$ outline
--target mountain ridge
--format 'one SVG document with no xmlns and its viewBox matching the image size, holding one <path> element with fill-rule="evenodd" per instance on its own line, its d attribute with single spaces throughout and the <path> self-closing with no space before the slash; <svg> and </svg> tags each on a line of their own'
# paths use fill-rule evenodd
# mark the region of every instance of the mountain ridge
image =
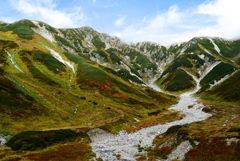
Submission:
<svg viewBox="0 0 240 161">
<path fill-rule="evenodd" d="M 112 37 L 104 33 L 100 33 L 89 27 L 61 29 L 55 28 L 43 22 L 32 20 L 23 20 L 10 24 L 0 23 L 0 140 L 2 133 L 11 134 L 27 131 L 33 131 L 59 129 L 71 129 L 85 133 L 93 129 L 100 128 L 116 134 L 120 132 L 116 137 L 123 135 L 124 139 L 130 139 L 124 136 L 133 136 L 134 132 L 129 135 L 121 130 L 129 132 L 139 131 L 157 125 L 164 127 L 166 123 L 180 122 L 186 118 L 185 114 L 191 116 L 189 120 L 194 122 L 194 117 L 186 111 L 195 111 L 202 114 L 197 116 L 203 120 L 202 115 L 211 116 L 202 111 L 207 111 L 213 115 L 206 120 L 181 126 L 176 125 L 177 128 L 185 128 L 180 135 L 171 135 L 171 138 L 186 137 L 190 140 L 198 141 L 199 133 L 203 131 L 207 133 L 207 137 L 219 136 L 224 137 L 232 136 L 236 134 L 227 134 L 226 130 L 239 125 L 237 119 L 232 119 L 233 115 L 237 117 L 240 100 L 240 86 L 239 81 L 240 75 L 240 40 L 230 41 L 221 38 L 205 37 L 195 37 L 186 42 L 166 46 L 151 42 L 126 43 L 116 37 Z M 79 144 L 89 146 L 88 158 L 93 158 L 88 138 L 82 138 L 75 143 L 63 146 L 71 147 Z M 140 150 L 145 141 L 139 135 L 134 142 L 134 148 Z M 156 154 L 160 149 L 148 149 L 149 154 Z M 155 137 L 161 140 L 166 140 L 165 135 Z M 151 130 L 151 138 L 159 133 Z M 31 158 L 26 153 L 23 158 Z M 232 123 L 221 124 L 227 120 Z M 179 109 L 173 112 L 174 107 Z M 11 150 L 7 152 L 12 156 Z M 0 156 L 3 156 L 0 149 Z M 132 153 L 133 157 L 137 152 Z M 109 158 L 116 158 L 114 155 Z M 193 94 L 198 98 L 193 98 Z M 149 145 L 152 140 L 148 140 Z M 103 145 L 107 148 L 107 143 Z M 202 101 L 204 105 L 198 102 Z M 120 148 L 125 150 L 124 146 Z M 110 147 L 111 151 L 115 150 Z"/>
<path fill-rule="evenodd" d="M 156 43 L 150 42 L 144 42 L 132 43 L 128 44 L 123 42 L 117 37 L 112 37 L 106 34 L 102 34 L 89 27 L 84 27 L 73 29 L 56 29 L 52 27 L 45 23 L 38 21 L 21 20 L 14 23 L 24 23 L 24 21 L 32 22 L 35 26 L 31 27 L 34 31 L 50 41 L 59 44 L 59 47 L 64 51 L 76 54 L 82 53 L 84 55 L 88 55 L 89 59 L 98 63 L 104 66 L 112 68 L 115 70 L 123 69 L 128 71 L 130 75 L 134 75 L 138 76 L 143 77 L 141 81 L 147 82 L 151 79 L 151 75 L 159 74 L 159 72 L 164 73 L 165 68 L 174 60 L 184 54 L 189 53 L 193 53 L 191 48 L 195 45 L 197 52 L 205 52 L 205 58 L 207 53 L 213 59 L 212 55 L 213 53 L 215 58 L 220 59 L 226 63 L 230 63 L 234 66 L 239 67 L 236 63 L 234 64 L 233 60 L 228 59 L 238 55 L 222 55 L 218 46 L 215 41 L 219 43 L 224 41 L 225 44 L 235 42 L 237 43 L 239 41 L 227 41 L 224 39 L 217 37 L 193 37 L 190 41 L 179 44 L 174 44 L 168 47 Z M 200 43 L 208 43 L 207 45 L 212 48 L 207 49 Z M 195 57 L 194 61 L 202 59 L 203 55 L 199 57 L 200 53 L 196 55 L 200 58 Z M 189 55 L 186 61 L 190 60 Z M 137 76 L 136 79 L 140 79 Z M 128 54 L 123 54 L 123 52 Z M 239 60 L 235 60 L 236 62 Z M 132 73 L 134 70 L 134 74 Z"/>
</svg>

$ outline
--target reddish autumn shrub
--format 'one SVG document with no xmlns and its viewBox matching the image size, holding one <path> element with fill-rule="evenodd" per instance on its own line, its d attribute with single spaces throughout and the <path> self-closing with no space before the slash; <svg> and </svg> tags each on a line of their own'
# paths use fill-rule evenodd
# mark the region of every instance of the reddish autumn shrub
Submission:
<svg viewBox="0 0 240 161">
<path fill-rule="evenodd" d="M 164 159 L 167 159 L 167 155 L 171 152 L 173 148 L 171 147 L 165 146 L 167 147 L 158 148 L 153 151 L 159 156 Z"/>
<path fill-rule="evenodd" d="M 229 145 L 227 145 L 225 141 L 217 137 L 215 138 L 214 138 L 210 141 L 207 139 L 202 139 L 196 148 L 192 149 L 188 152 L 185 155 L 186 161 L 239 161 L 240 159 L 240 152 L 239 154 L 240 148 L 240 143 L 238 142 L 233 142 Z"/>
<path fill-rule="evenodd" d="M 90 160 L 92 156 L 91 148 L 90 145 L 89 145 L 85 143 L 73 143 L 71 144 L 62 146 L 58 148 L 53 150 L 47 151 L 40 153 L 28 155 L 28 160 L 41 161 L 83 161 Z"/>
</svg>

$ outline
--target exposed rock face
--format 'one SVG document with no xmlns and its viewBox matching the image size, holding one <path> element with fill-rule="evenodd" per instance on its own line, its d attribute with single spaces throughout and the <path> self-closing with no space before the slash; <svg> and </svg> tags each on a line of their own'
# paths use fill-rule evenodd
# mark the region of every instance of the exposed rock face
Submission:
<svg viewBox="0 0 240 161">
<path fill-rule="evenodd" d="M 109 138 L 114 136 L 115 135 L 105 130 L 98 128 L 94 128 L 96 129 L 92 129 L 87 132 L 87 133 L 89 136 L 92 142 L 95 142 Z"/>
<path fill-rule="evenodd" d="M 183 142 L 175 149 L 168 155 L 168 159 L 165 161 L 172 161 L 174 159 L 182 160 L 184 159 L 184 155 L 191 149 L 192 149 L 192 146 L 189 141 L 185 141 Z"/>
<path fill-rule="evenodd" d="M 4 145 L 7 141 L 7 138 L 11 136 L 7 136 L 0 134 L 0 146 Z"/>
<path fill-rule="evenodd" d="M 172 147 L 173 145 L 174 144 L 178 142 L 179 140 L 180 142 L 180 138 L 178 137 L 176 136 L 178 135 L 175 135 L 173 136 L 165 142 L 162 144 L 161 145 L 160 147 L 159 145 L 159 149 L 163 147 Z"/>
<path fill-rule="evenodd" d="M 228 143 L 226 144 L 229 145 L 233 142 L 239 142 L 240 140 L 240 139 L 236 138 L 228 138 L 224 140 Z"/>
</svg>

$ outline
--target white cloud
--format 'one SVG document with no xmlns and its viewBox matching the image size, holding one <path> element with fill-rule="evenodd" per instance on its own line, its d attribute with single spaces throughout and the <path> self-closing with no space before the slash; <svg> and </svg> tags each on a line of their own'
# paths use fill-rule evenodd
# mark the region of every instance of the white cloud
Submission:
<svg viewBox="0 0 240 161">
<path fill-rule="evenodd" d="M 97 0 L 93 0 L 93 3 L 96 3 Z"/>
<path fill-rule="evenodd" d="M 82 12 L 81 7 L 73 8 L 71 12 L 68 12 L 56 9 L 56 5 L 54 0 L 10 0 L 11 5 L 19 12 L 24 15 L 29 19 L 32 18 L 46 22 L 55 27 L 76 27 L 80 25 L 87 19 L 84 13 Z"/>
<path fill-rule="evenodd" d="M 113 34 L 119 37 L 124 39 L 126 41 L 134 41 L 132 42 L 141 41 L 148 41 L 161 42 L 164 44 L 168 43 L 173 41 L 174 38 L 175 42 L 178 39 L 176 34 L 175 33 L 171 33 L 171 30 L 175 30 L 176 26 L 182 23 L 182 22 L 186 16 L 186 12 L 181 12 L 179 11 L 179 7 L 176 5 L 172 5 L 166 12 L 159 14 L 152 18 L 146 17 L 143 18 L 141 22 L 137 25 L 131 25 L 126 27 L 123 31 L 114 33 Z M 181 38 L 180 41 L 182 40 Z"/>
<path fill-rule="evenodd" d="M 239 7 L 240 5 L 240 1 L 238 0 L 213 0 L 215 1 L 206 2 L 200 5 L 197 12 L 200 14 L 208 15 L 211 18 L 215 20 L 216 24 L 211 26 L 208 26 L 208 31 L 213 33 L 214 34 L 229 38 L 239 37 L 240 35 L 240 22 L 238 19 L 239 14 L 240 16 L 240 11 Z"/>
<path fill-rule="evenodd" d="M 237 19 L 240 14 L 240 10 L 239 8 L 240 4 L 240 0 L 214 0 L 210 1 L 208 0 L 194 8 L 190 8 L 186 10 L 182 10 L 176 5 L 171 6 L 167 11 L 158 14 L 153 17 L 144 17 L 139 24 L 129 25 L 121 31 L 117 31 L 111 34 L 118 36 L 126 41 L 138 42 L 136 41 L 150 41 L 157 42 L 163 44 L 169 44 L 174 42 L 178 42 L 187 41 L 192 38 L 196 36 L 216 36 L 230 39 L 233 38 L 240 37 L 240 21 Z"/>
<path fill-rule="evenodd" d="M 123 24 L 125 20 L 125 17 L 121 17 L 115 21 L 115 26 L 117 27 L 121 27 Z"/>
</svg>

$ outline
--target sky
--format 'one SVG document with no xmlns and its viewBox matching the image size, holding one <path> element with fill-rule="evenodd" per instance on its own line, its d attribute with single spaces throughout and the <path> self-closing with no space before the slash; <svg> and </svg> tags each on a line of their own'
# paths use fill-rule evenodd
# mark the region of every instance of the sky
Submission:
<svg viewBox="0 0 240 161">
<path fill-rule="evenodd" d="M 150 41 L 164 45 L 186 41 L 187 41 L 196 36 L 215 36 L 230 39 L 240 38 L 240 22 L 239 18 L 240 14 L 240 0 L 0 0 L 0 21 L 11 23 L 23 19 L 37 20 L 42 21 L 56 28 L 75 28 L 85 26 L 89 26 L 96 30 L 96 31 L 121 38 L 124 42 L 133 42 Z"/>
</svg>

